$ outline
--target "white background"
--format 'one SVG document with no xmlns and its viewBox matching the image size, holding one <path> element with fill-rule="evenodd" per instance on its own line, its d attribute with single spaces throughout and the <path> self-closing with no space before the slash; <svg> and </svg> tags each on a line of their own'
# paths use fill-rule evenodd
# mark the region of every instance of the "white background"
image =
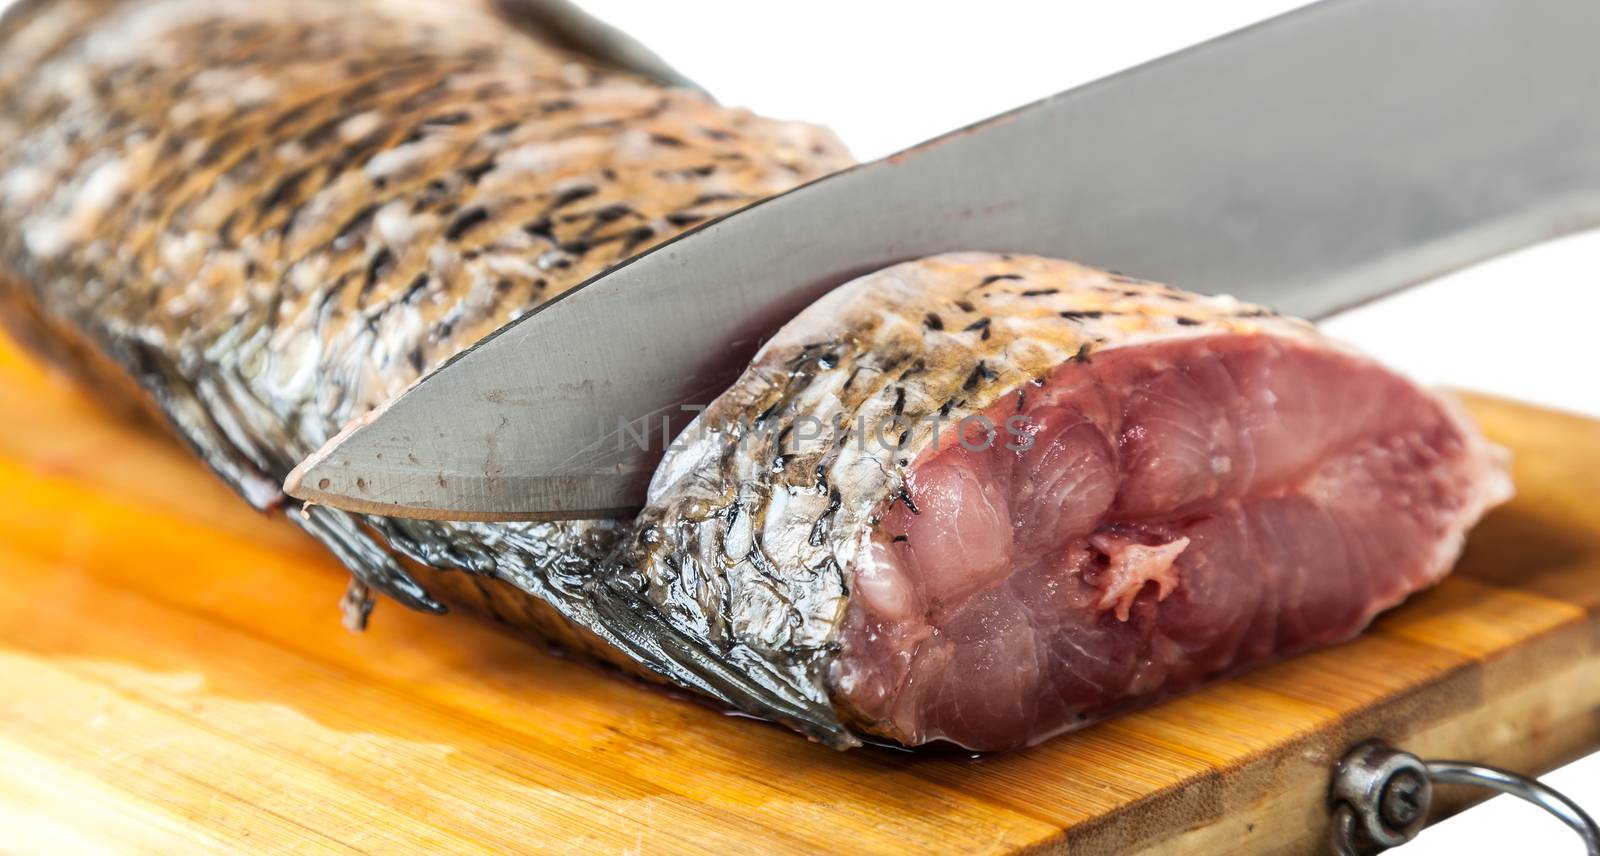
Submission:
<svg viewBox="0 0 1600 856">
<path fill-rule="evenodd" d="M 671 0 L 579 0 L 585 8 L 627 30 L 723 100 L 775 116 L 807 119 L 832 126 L 861 159 L 877 157 L 964 124 L 1300 6 L 1287 0 L 1102 0 L 941 2 L 937 0 Z M 1543 245 L 1478 266 L 1325 322 L 1325 328 L 1427 382 L 1487 391 L 1600 416 L 1600 386 L 1591 375 L 1600 365 L 1600 234 L 1591 233 Z M 1580 853 L 1575 837 L 1556 822 L 1509 798 L 1500 798 L 1432 828 L 1403 851 L 1410 854 L 1503 853 Z M 1544 777 L 1580 801 L 1600 811 L 1600 756 L 1592 756 Z"/>
<path fill-rule="evenodd" d="M 724 101 L 777 117 L 806 119 L 831 126 L 861 159 L 875 158 L 1008 108 L 1080 84 L 1302 5 L 1284 0 L 1115 0 L 1063 2 L 898 0 L 813 0 L 803 3 L 756 0 L 579 0 L 587 10 L 623 28 Z M 1483 264 L 1327 321 L 1324 328 L 1426 382 L 1485 391 L 1600 416 L 1600 275 L 1600 233 L 1588 233 L 1533 248 Z M 1401 851 L 1410 854 L 1511 853 L 1543 854 L 1582 853 L 1576 835 L 1532 807 L 1504 796 L 1435 826 Z M 1600 812 L 1600 754 L 1549 774 L 1544 780 Z"/>
</svg>

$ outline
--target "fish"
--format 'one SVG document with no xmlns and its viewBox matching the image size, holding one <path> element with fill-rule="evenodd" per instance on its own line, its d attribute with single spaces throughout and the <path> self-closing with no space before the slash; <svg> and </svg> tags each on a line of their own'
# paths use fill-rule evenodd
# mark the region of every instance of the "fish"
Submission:
<svg viewBox="0 0 1600 856">
<path fill-rule="evenodd" d="M 853 163 L 837 137 L 814 125 L 765 119 L 683 86 L 667 86 L 554 44 L 522 25 L 516 10 L 539 3 L 429 0 L 20 0 L 0 21 L 0 314 L 15 337 L 91 387 L 106 404 L 172 431 L 254 508 L 283 515 L 324 544 L 353 574 L 343 613 L 350 626 L 363 626 L 378 593 L 412 608 L 440 614 L 452 603 L 513 628 L 593 654 L 642 676 L 708 686 L 686 662 L 713 655 L 663 651 L 688 642 L 642 631 L 623 605 L 601 615 L 588 591 L 623 527 L 617 521 L 574 521 L 551 525 L 466 526 L 357 516 L 292 501 L 280 491 L 286 473 L 340 430 L 480 338 L 627 257 L 719 216 Z M 715 691 L 731 703 L 766 690 L 744 677 Z"/>
<path fill-rule="evenodd" d="M 768 341 L 736 383 L 697 416 L 656 470 L 631 554 L 656 602 L 699 604 L 698 614 L 734 619 L 701 627 L 706 636 L 736 640 L 781 668 L 803 652 L 807 685 L 853 735 L 908 746 L 946 743 L 981 752 L 1020 748 L 1260 664 L 1352 638 L 1379 613 L 1444 577 L 1461 551 L 1466 530 L 1512 493 L 1505 451 L 1485 439 L 1456 403 L 1321 335 L 1313 325 L 1225 296 L 1203 296 L 1067 261 L 968 251 L 902 263 L 843 285 L 801 312 Z"/>
<path fill-rule="evenodd" d="M 14 335 L 122 408 L 170 429 L 247 502 L 309 531 L 352 572 L 344 620 L 363 627 L 379 594 L 416 610 L 457 608 L 843 749 L 866 743 L 1018 748 L 1281 656 L 1354 636 L 1374 615 L 1447 573 L 1468 527 L 1511 491 L 1503 457 L 1451 403 L 1270 310 L 1050 259 L 968 252 L 910 261 L 846 283 L 789 321 L 667 450 L 636 519 L 466 524 L 351 514 L 285 497 L 283 477 L 332 437 L 486 335 L 621 260 L 742 206 L 852 164 L 845 146 L 819 126 L 760 118 L 557 44 L 517 15 L 517 2 L 149 0 L 23 0 L 0 18 L 0 312 Z"/>
</svg>

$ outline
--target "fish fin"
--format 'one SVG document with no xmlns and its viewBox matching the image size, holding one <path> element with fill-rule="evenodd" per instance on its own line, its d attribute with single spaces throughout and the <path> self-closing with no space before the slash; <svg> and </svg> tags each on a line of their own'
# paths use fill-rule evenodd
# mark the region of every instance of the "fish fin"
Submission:
<svg viewBox="0 0 1600 856">
<path fill-rule="evenodd" d="M 443 614 L 447 608 L 428 594 L 399 563 L 393 555 L 363 530 L 357 518 L 345 512 L 316 505 L 303 505 L 299 513 L 287 515 L 303 529 L 327 546 L 350 571 L 360 584 L 383 593 L 410 608 L 434 614 Z"/>
<path fill-rule="evenodd" d="M 409 559 L 439 570 L 459 570 L 485 575 L 493 573 L 496 567 L 495 556 L 482 538 L 462 538 L 460 526 L 449 522 L 369 516 L 366 520 L 368 526 L 377 531 L 394 550 Z"/>
</svg>

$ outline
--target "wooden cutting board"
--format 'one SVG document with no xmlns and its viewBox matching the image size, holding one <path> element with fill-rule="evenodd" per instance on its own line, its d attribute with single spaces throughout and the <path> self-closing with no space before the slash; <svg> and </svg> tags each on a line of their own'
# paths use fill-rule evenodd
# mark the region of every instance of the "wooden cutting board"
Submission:
<svg viewBox="0 0 1600 856">
<path fill-rule="evenodd" d="M 332 559 L 285 521 L 257 517 L 172 442 L 117 424 L 70 387 L 3 347 L 0 373 L 0 851 L 530 852 L 1104 852 L 1148 847 L 1170 852 L 1318 851 L 1326 831 L 1328 765 L 1351 743 L 1376 735 L 1428 756 L 1463 756 L 1538 772 L 1600 743 L 1600 423 L 1487 398 L 1470 402 L 1491 435 L 1515 450 L 1519 497 L 1476 531 L 1459 570 L 1442 585 L 1384 616 L 1360 640 L 1280 664 L 1020 753 L 975 759 L 866 750 L 838 754 L 759 722 L 729 717 L 529 646 L 461 617 L 429 618 L 381 603 L 365 635 L 342 630 L 335 609 L 345 576 Z"/>
</svg>

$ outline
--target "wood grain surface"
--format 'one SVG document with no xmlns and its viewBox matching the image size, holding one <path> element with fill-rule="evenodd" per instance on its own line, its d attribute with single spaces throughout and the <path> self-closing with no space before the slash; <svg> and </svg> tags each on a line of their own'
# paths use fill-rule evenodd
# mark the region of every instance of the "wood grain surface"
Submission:
<svg viewBox="0 0 1600 856">
<path fill-rule="evenodd" d="M 1328 765 L 1351 743 L 1376 735 L 1428 756 L 1462 756 L 1537 772 L 1600 743 L 1600 422 L 1499 401 L 1470 400 L 1489 433 L 1515 451 L 1519 497 L 1479 527 L 1456 574 L 1384 617 L 1356 642 L 1293 659 L 1023 752 L 980 758 L 867 750 L 839 754 L 762 723 L 727 716 L 505 636 L 460 615 L 433 619 L 381 603 L 366 634 L 343 631 L 335 607 L 345 579 L 337 563 L 285 521 L 255 516 L 174 442 L 109 418 L 81 393 L 0 345 L 0 852 L 338 852 L 1099 853 L 1155 847 L 1163 852 L 1316 852 L 1326 834 Z"/>
</svg>

